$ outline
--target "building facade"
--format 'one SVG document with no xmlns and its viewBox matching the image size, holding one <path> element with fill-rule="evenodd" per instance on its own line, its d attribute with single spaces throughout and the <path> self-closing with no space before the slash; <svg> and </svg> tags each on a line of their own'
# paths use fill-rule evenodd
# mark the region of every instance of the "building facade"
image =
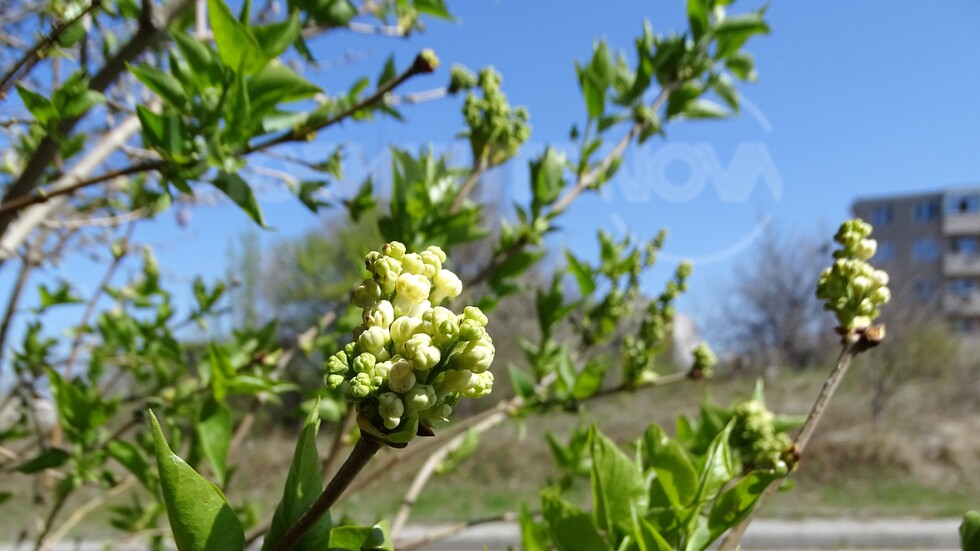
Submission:
<svg viewBox="0 0 980 551">
<path fill-rule="evenodd" d="M 957 188 L 934 193 L 858 199 L 852 206 L 853 213 L 875 226 L 873 236 L 878 242 L 878 250 L 873 262 L 890 272 L 892 293 L 917 310 L 930 311 L 949 319 L 961 333 L 980 333 L 980 188 Z"/>
</svg>

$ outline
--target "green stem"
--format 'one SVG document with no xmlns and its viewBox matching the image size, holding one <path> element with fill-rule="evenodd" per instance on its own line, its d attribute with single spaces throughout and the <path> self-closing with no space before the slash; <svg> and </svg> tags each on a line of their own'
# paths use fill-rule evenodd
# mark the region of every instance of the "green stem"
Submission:
<svg viewBox="0 0 980 551">
<path fill-rule="evenodd" d="M 337 472 L 319 497 L 297 520 L 273 549 L 277 551 L 288 551 L 327 513 L 367 464 L 372 457 L 381 449 L 382 444 L 374 439 L 362 434 L 347 459 Z"/>
</svg>

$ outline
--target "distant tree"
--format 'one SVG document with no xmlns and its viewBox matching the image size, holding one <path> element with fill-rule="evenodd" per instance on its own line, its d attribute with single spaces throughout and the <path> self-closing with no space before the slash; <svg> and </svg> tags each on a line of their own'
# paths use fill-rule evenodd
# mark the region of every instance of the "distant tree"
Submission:
<svg viewBox="0 0 980 551">
<path fill-rule="evenodd" d="M 749 253 L 738 260 L 728 284 L 723 286 L 718 295 L 709 329 L 713 340 L 722 344 L 742 361 L 771 371 L 783 366 L 804 367 L 821 358 L 828 332 L 826 324 L 831 322 L 830 317 L 822 313 L 822 307 L 814 292 L 827 252 L 827 244 L 802 236 L 794 236 L 770 225 Z"/>
</svg>

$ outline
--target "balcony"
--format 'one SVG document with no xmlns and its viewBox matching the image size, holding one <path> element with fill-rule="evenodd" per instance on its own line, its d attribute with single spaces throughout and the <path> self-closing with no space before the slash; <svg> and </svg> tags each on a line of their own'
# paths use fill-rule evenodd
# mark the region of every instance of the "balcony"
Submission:
<svg viewBox="0 0 980 551">
<path fill-rule="evenodd" d="M 977 234 L 980 233 L 980 212 L 965 212 L 963 213 L 947 211 L 944 216 L 943 223 L 943 233 L 947 235 Z"/>
<path fill-rule="evenodd" d="M 946 313 L 964 316 L 980 316 L 980 291 L 976 290 L 969 290 L 969 291 L 958 293 L 947 293 L 943 298 L 943 309 Z"/>
<path fill-rule="evenodd" d="M 965 277 L 980 276 L 980 254 L 975 253 L 957 252 L 949 252 L 944 255 L 943 262 L 943 274 L 947 277 Z"/>
</svg>

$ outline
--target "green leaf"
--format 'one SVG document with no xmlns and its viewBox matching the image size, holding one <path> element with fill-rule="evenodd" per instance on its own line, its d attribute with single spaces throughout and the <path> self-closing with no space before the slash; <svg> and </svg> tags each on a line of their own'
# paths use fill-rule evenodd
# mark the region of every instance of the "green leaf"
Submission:
<svg viewBox="0 0 980 551">
<path fill-rule="evenodd" d="M 582 298 L 589 296 L 595 291 L 596 285 L 593 277 L 591 268 L 586 264 L 579 261 L 569 250 L 565 250 L 565 256 L 568 264 L 567 268 L 575 278 L 578 285 L 580 294 Z"/>
<path fill-rule="evenodd" d="M 231 364 L 227 354 L 222 349 L 212 342 L 209 348 L 210 383 L 212 387 L 212 392 L 215 399 L 220 402 L 223 402 L 228 392 L 228 388 L 236 375 L 235 371 Z"/>
<path fill-rule="evenodd" d="M 175 30 L 170 33 L 178 48 L 191 70 L 191 74 L 195 77 L 195 82 L 200 90 L 223 83 L 223 65 L 208 44 L 191 37 L 182 31 Z"/>
<path fill-rule="evenodd" d="M 705 0 L 687 0 L 687 8 L 688 18 L 693 38 L 697 41 L 704 34 L 708 27 L 709 23 L 709 7 Z"/>
<path fill-rule="evenodd" d="M 232 174 L 225 172 L 220 172 L 212 183 L 216 187 L 224 193 L 258 224 L 264 227 L 266 226 L 262 212 L 257 200 L 251 187 L 240 177 L 236 174 Z"/>
<path fill-rule="evenodd" d="M 245 545 L 244 530 L 236 515 L 219 490 L 196 472 L 170 449 L 155 415 L 150 411 L 150 417 L 163 496 L 175 542 L 178 551 L 241 551 Z"/>
<path fill-rule="evenodd" d="M 150 470 L 149 465 L 140 449 L 136 447 L 133 443 L 126 441 L 113 439 L 106 444 L 106 450 L 109 456 L 114 459 L 142 483 L 146 489 L 152 492 L 156 492 L 156 482 Z"/>
<path fill-rule="evenodd" d="M 529 510 L 526 505 L 522 504 L 520 508 L 518 520 L 521 534 L 521 543 L 523 548 L 527 551 L 549 551 L 549 541 L 547 529 L 544 525 L 535 521 L 534 517 Z"/>
<path fill-rule="evenodd" d="M 710 81 L 710 86 L 725 102 L 732 110 L 739 111 L 739 97 L 731 78 L 726 74 L 720 74 L 712 77 Z"/>
<path fill-rule="evenodd" d="M 145 145 L 155 149 L 165 149 L 166 145 L 164 136 L 165 132 L 163 118 L 149 109 L 139 104 L 136 108 L 138 117 L 141 123 Z"/>
<path fill-rule="evenodd" d="M 600 390 L 604 377 L 610 366 L 608 362 L 601 359 L 592 358 L 586 363 L 584 368 L 579 373 L 575 381 L 572 391 L 572 397 L 579 400 L 582 400 L 590 397 Z"/>
<path fill-rule="evenodd" d="M 347 207 L 351 218 L 354 222 L 358 222 L 363 214 L 373 209 L 376 205 L 373 193 L 373 184 L 370 177 L 364 180 L 358 190 L 357 194 L 352 198 L 344 202 Z"/>
<path fill-rule="evenodd" d="M 397 76 L 397 71 L 393 55 L 389 55 L 377 80 L 376 85 L 379 88 Z"/>
<path fill-rule="evenodd" d="M 254 35 L 265 57 L 271 60 L 281 55 L 292 44 L 299 38 L 302 27 L 298 11 L 292 11 L 288 19 L 282 22 L 261 26 L 252 27 L 251 31 Z"/>
<path fill-rule="evenodd" d="M 549 488 L 541 492 L 542 504 L 542 516 L 547 523 L 552 542 L 559 551 L 581 551 L 586 550 L 593 551 L 609 550 L 613 548 L 601 536 L 591 516 L 559 497 L 557 488 Z"/>
<path fill-rule="evenodd" d="M 47 448 L 39 453 L 37 456 L 18 465 L 13 469 L 19 472 L 26 474 L 33 474 L 44 470 L 57 468 L 65 464 L 71 457 L 68 451 L 58 448 Z"/>
<path fill-rule="evenodd" d="M 701 473 L 697 501 L 699 502 L 712 499 L 715 493 L 736 475 L 729 442 L 734 422 L 732 421 L 715 437 L 708 449 L 706 459 Z"/>
<path fill-rule="evenodd" d="M 394 546 L 390 536 L 389 522 L 385 520 L 373 526 L 341 526 L 333 529 L 330 534 L 328 551 L 354 550 L 371 551 L 394 551 Z"/>
<path fill-rule="evenodd" d="M 510 380 L 516 394 L 526 400 L 533 397 L 536 384 L 533 377 L 523 370 L 510 363 L 509 368 Z"/>
<path fill-rule="evenodd" d="M 273 107 L 285 103 L 309 98 L 322 90 L 318 87 L 304 79 L 276 59 L 271 62 L 249 79 L 247 85 L 251 108 L 252 118 L 256 120 L 268 113 Z"/>
<path fill-rule="evenodd" d="M 687 103 L 683 108 L 682 113 L 686 118 L 693 119 L 724 118 L 731 114 L 729 110 L 722 106 L 712 101 L 704 99 L 696 99 Z"/>
<path fill-rule="evenodd" d="M 592 459 L 591 481 L 595 516 L 598 527 L 607 534 L 611 542 L 615 542 L 615 532 L 627 533 L 631 531 L 631 513 L 634 507 L 641 513 L 647 509 L 648 497 L 644 476 L 639 466 L 614 443 L 606 437 L 593 425 L 590 436 L 590 452 Z"/>
<path fill-rule="evenodd" d="M 414 0 L 413 5 L 419 12 L 447 20 L 452 19 L 452 17 L 445 4 L 444 0 Z"/>
<path fill-rule="evenodd" d="M 778 477 L 767 471 L 753 471 L 744 477 L 736 484 L 719 495 L 714 501 L 708 517 L 709 544 L 715 540 L 730 528 L 738 524 L 745 519 L 769 484 L 773 483 Z"/>
<path fill-rule="evenodd" d="M 980 549 L 980 512 L 976 511 L 969 511 L 964 516 L 960 529 L 961 545 L 963 551 L 974 551 Z"/>
<path fill-rule="evenodd" d="M 672 547 L 659 532 L 654 525 L 637 513 L 634 508 L 632 512 L 633 528 L 633 536 L 640 551 L 673 551 Z"/>
<path fill-rule="evenodd" d="M 208 460 L 218 481 L 219 486 L 224 486 L 227 482 L 227 459 L 232 432 L 231 416 L 229 410 L 211 396 L 202 405 L 194 424 L 195 431 L 198 437 L 198 442 L 205 456 Z"/>
<path fill-rule="evenodd" d="M 249 29 L 234 17 L 229 8 L 222 0 L 208 0 L 208 10 L 210 23 L 221 60 L 226 66 L 236 73 L 253 74 L 262 68 L 268 60 L 262 51 L 259 43 Z"/>
<path fill-rule="evenodd" d="M 39 290 L 41 305 L 35 310 L 39 313 L 55 305 L 72 304 L 76 304 L 84 301 L 72 293 L 70 288 L 64 281 L 59 288 L 53 292 L 49 291 L 46 285 L 39 285 Z"/>
<path fill-rule="evenodd" d="M 177 109 L 182 109 L 187 102 L 187 97 L 185 92 L 179 81 L 171 75 L 145 64 L 137 66 L 128 66 L 131 73 L 142 83 L 148 88 L 155 93 L 167 104 Z"/>
<path fill-rule="evenodd" d="M 566 159 L 565 155 L 549 147 L 541 157 L 530 162 L 530 170 L 531 186 L 533 195 L 531 208 L 533 217 L 537 217 L 543 207 L 552 204 L 559 196 L 566 184 L 563 176 L 566 164 Z"/>
<path fill-rule="evenodd" d="M 642 444 L 644 467 L 653 469 L 665 493 L 673 506 L 677 508 L 690 504 L 696 496 L 699 482 L 697 473 L 691 461 L 682 447 L 676 440 L 669 439 L 661 427 L 655 424 L 651 424 L 644 433 Z"/>
<path fill-rule="evenodd" d="M 716 40 L 715 59 L 724 59 L 738 52 L 739 50 L 750 37 L 757 34 L 767 34 L 770 30 L 761 12 L 734 15 L 726 18 L 718 23 L 712 30 Z"/>
<path fill-rule="evenodd" d="M 754 59 L 750 54 L 743 52 L 738 52 L 729 56 L 725 61 L 725 65 L 728 70 L 732 72 L 735 76 L 744 81 L 755 81 L 757 76 L 754 67 Z"/>
<path fill-rule="evenodd" d="M 282 499 L 276 508 L 270 528 L 263 544 L 263 551 L 271 550 L 303 512 L 307 510 L 322 493 L 321 466 L 316 446 L 316 437 L 320 422 L 318 417 L 319 405 L 312 408 L 298 439 L 284 488 Z M 325 549 L 331 538 L 331 522 L 330 515 L 326 513 L 294 547 L 294 551 L 309 551 Z"/>
<path fill-rule="evenodd" d="M 14 84 L 24 105 L 31 113 L 39 123 L 45 126 L 58 119 L 58 112 L 53 103 L 46 97 L 25 87 L 19 83 Z"/>
</svg>

